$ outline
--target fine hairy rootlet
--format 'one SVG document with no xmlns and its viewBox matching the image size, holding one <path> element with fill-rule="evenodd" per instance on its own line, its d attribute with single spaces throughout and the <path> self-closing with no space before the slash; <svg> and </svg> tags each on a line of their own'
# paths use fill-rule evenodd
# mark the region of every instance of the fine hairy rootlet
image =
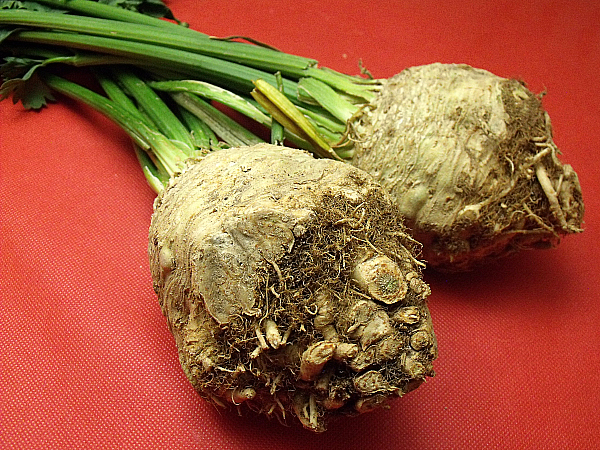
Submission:
<svg viewBox="0 0 600 450">
<path fill-rule="evenodd" d="M 182 368 L 200 395 L 220 406 L 235 405 L 284 420 L 295 415 L 306 428 L 322 432 L 331 417 L 367 412 L 418 387 L 433 372 L 432 361 L 437 357 L 437 346 L 426 302 L 430 289 L 421 277 L 421 263 L 415 258 L 420 246 L 406 234 L 399 215 L 388 194 L 364 172 L 341 162 L 314 158 L 303 151 L 262 144 L 252 147 L 222 150 L 190 163 L 157 198 L 149 236 L 149 252 L 155 289 L 178 347 Z"/>
<path fill-rule="evenodd" d="M 453 271 L 469 269 L 483 260 L 511 253 L 520 249 L 553 247 L 564 235 L 581 231 L 584 207 L 577 175 L 570 165 L 563 165 L 558 158 L 559 151 L 553 141 L 550 120 L 539 99 L 520 82 L 499 77 L 484 70 L 453 64 L 433 64 L 407 69 L 386 81 L 378 97 L 355 116 L 351 138 L 355 143 L 354 165 L 366 171 L 390 191 L 415 238 L 423 244 L 424 258 L 430 266 Z"/>
</svg>

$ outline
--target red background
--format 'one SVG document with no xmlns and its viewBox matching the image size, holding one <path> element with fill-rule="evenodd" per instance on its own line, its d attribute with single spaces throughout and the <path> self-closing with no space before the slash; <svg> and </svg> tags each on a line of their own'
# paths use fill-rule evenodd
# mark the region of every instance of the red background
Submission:
<svg viewBox="0 0 600 450">
<path fill-rule="evenodd" d="M 566 239 L 558 249 L 523 253 L 464 275 L 425 274 L 433 289 L 429 302 L 440 346 L 435 377 L 389 409 L 337 422 L 323 435 L 314 435 L 296 426 L 285 427 L 261 417 L 219 412 L 196 395 L 178 366 L 176 350 L 151 288 L 146 251 L 146 238 L 154 195 L 140 172 L 127 137 L 113 124 L 88 108 L 64 99 L 39 113 L 27 112 L 7 102 L 1 103 L 0 208 L 1 213 L 0 404 L 0 447 L 4 449 L 318 449 L 564 448 L 593 449 L 600 441 L 600 349 L 599 202 L 600 6 L 594 1 L 351 1 L 217 1 L 175 0 L 169 2 L 176 15 L 200 30 L 213 35 L 246 34 L 290 52 L 312 57 L 335 69 L 356 74 L 359 58 L 376 77 L 389 77 L 405 67 L 433 62 L 464 62 L 504 76 L 524 79 L 534 91 L 548 90 L 544 102 L 554 123 L 555 141 L 579 174 L 587 206 L 585 233 Z"/>
</svg>

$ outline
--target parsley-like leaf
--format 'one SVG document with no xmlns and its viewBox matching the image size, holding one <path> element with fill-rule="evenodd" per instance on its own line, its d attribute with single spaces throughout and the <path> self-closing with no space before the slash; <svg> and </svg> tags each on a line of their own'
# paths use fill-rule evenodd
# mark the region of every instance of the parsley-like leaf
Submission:
<svg viewBox="0 0 600 450">
<path fill-rule="evenodd" d="M 26 81 L 22 79 L 14 79 L 4 82 L 0 88 L 0 101 L 6 99 L 11 93 L 13 98 L 13 103 L 21 102 L 25 109 L 39 109 L 44 106 L 46 106 L 48 101 L 53 101 L 55 100 L 49 88 L 42 82 L 35 72 Z"/>
<path fill-rule="evenodd" d="M 36 69 L 44 65 L 43 63 L 32 59 L 7 57 L 4 64 L 0 68 L 0 74 L 5 81 L 0 87 L 0 101 L 6 99 L 12 95 L 13 103 L 21 102 L 25 109 L 38 109 L 46 105 L 48 101 L 54 101 L 54 98 L 50 90 L 35 73 Z"/>
<path fill-rule="evenodd" d="M 2 0 L 0 0 L 0 9 L 22 9 L 34 11 L 51 12 L 65 13 L 67 11 L 50 6 L 49 6 L 33 1 Z"/>
</svg>

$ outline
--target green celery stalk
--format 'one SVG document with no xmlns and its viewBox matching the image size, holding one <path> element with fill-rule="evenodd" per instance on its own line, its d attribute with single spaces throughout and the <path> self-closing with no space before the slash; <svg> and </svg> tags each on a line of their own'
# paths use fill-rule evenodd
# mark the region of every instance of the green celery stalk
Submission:
<svg viewBox="0 0 600 450">
<path fill-rule="evenodd" d="M 135 23 L 167 28 L 179 27 L 182 26 L 147 15 L 94 1 L 86 0 L 36 0 L 37 3 L 53 6 L 58 9 L 74 11 L 96 17 L 118 20 L 126 22 Z"/>
<path fill-rule="evenodd" d="M 323 138 L 309 120 L 290 102 L 288 98 L 275 87 L 261 79 L 254 81 L 255 86 L 255 90 L 252 91 L 252 95 L 259 104 L 269 111 L 274 119 L 293 133 L 310 143 L 313 147 L 313 151 L 321 157 L 339 159 L 328 143 Z"/>
<path fill-rule="evenodd" d="M 180 105 L 195 115 L 208 125 L 212 129 L 214 133 L 221 137 L 226 143 L 232 146 L 245 146 L 252 145 L 264 142 L 264 141 L 236 122 L 228 116 L 193 94 L 176 92 L 171 94 L 172 98 Z"/>
<path fill-rule="evenodd" d="M 145 123 L 148 127 L 157 127 L 146 115 L 142 114 L 140 110 L 139 111 L 134 103 L 117 84 L 114 80 L 105 74 L 104 71 L 97 70 L 95 73 L 98 80 L 102 88 L 108 97 L 116 103 L 126 109 L 140 121 Z"/>
<path fill-rule="evenodd" d="M 192 137 L 197 148 L 204 150 L 218 149 L 218 138 L 208 125 L 198 117 L 179 105 L 177 105 L 179 113 L 182 118 L 182 120 L 190 130 Z"/>
<path fill-rule="evenodd" d="M 133 142 L 133 147 L 145 177 L 153 190 L 157 193 L 159 193 L 168 185 L 169 177 L 164 170 L 160 170 L 157 166 L 156 163 L 147 152 L 142 149 Z"/>
<path fill-rule="evenodd" d="M 202 54 L 251 66 L 272 72 L 277 71 L 298 78 L 304 74 L 306 69 L 315 64 L 315 60 L 288 54 L 264 47 L 238 42 L 213 39 L 202 33 L 180 26 L 164 28 L 156 25 L 167 23 L 173 25 L 162 20 L 150 18 L 159 24 L 152 25 L 137 23 L 128 23 L 124 26 L 123 21 L 117 20 L 25 10 L 0 10 L 0 23 L 69 32 L 151 44 Z M 113 7 L 108 7 L 126 13 L 132 12 Z"/>
<path fill-rule="evenodd" d="M 367 102 L 373 100 L 380 89 L 381 80 L 372 79 L 368 79 L 346 75 L 327 68 L 308 67 L 305 71 L 304 75 L 321 81 L 340 91 L 352 96 L 360 98 Z"/>
<path fill-rule="evenodd" d="M 178 146 L 174 145 L 170 140 L 158 131 L 151 128 L 139 120 L 127 110 L 113 101 L 78 84 L 49 73 L 42 73 L 41 78 L 49 87 L 72 98 L 87 104 L 112 119 L 128 133 L 135 143 L 145 150 L 153 152 L 171 176 L 179 170 L 180 166 L 187 157 Z"/>
<path fill-rule="evenodd" d="M 111 55 L 125 56 L 137 60 L 136 65 L 143 66 L 149 66 L 159 70 L 165 67 L 172 71 L 177 71 L 192 77 L 197 77 L 234 90 L 249 93 L 253 87 L 252 81 L 261 78 L 275 86 L 277 82 L 273 74 L 232 62 L 208 56 L 162 46 L 103 37 L 64 32 L 42 31 L 17 31 L 7 36 L 6 41 L 15 41 L 64 46 L 72 48 L 95 51 Z M 286 92 L 293 98 L 297 97 L 297 83 L 287 79 L 283 79 Z"/>
<path fill-rule="evenodd" d="M 207 99 L 217 101 L 227 106 L 268 127 L 271 127 L 271 119 L 246 99 L 227 90 L 205 82 L 194 80 L 177 80 L 173 81 L 162 81 L 150 82 L 149 85 L 153 89 L 166 92 L 186 92 L 195 94 Z"/>
<path fill-rule="evenodd" d="M 285 128 L 282 124 L 273 119 L 271 126 L 271 143 L 277 145 L 282 145 L 284 138 L 284 132 Z M 282 73 L 278 72 L 274 75 L 276 76 L 278 90 L 283 93 L 283 86 L 281 74 Z"/>
<path fill-rule="evenodd" d="M 196 96 L 220 102 L 272 129 L 272 140 L 279 142 L 282 134 L 279 127 L 284 126 L 284 135 L 297 145 L 312 151 L 321 157 L 336 158 L 350 154 L 342 147 L 330 148 L 344 142 L 347 121 L 378 94 L 382 80 L 345 75 L 329 69 L 317 67 L 315 60 L 287 54 L 257 45 L 213 39 L 206 35 L 161 19 L 87 0 L 42 0 L 44 4 L 71 10 L 76 14 L 45 13 L 33 11 L 0 11 L 0 24 L 29 27 L 15 30 L 4 38 L 6 43 L 53 45 L 76 51 L 98 52 L 108 65 L 115 62 L 109 58 L 127 58 L 130 64 L 154 74 L 151 78 L 170 81 L 149 81 L 147 75 L 139 74 L 154 89 L 169 92 L 178 104 L 197 115 L 201 125 L 197 130 L 198 139 L 207 147 L 205 131 L 207 126 L 230 145 L 254 143 L 261 140 Z M 176 136 L 161 123 L 162 112 L 153 114 L 153 108 L 139 104 L 160 130 L 173 139 L 185 141 L 187 146 L 194 144 L 186 129 L 187 140 Z M 255 97 L 258 107 L 251 101 L 230 91 Z M 30 28 L 45 28 L 49 31 L 41 31 Z"/>
<path fill-rule="evenodd" d="M 315 101 L 334 116 L 342 122 L 345 123 L 355 114 L 356 110 L 355 106 L 337 94 L 330 86 L 325 83 L 313 78 L 306 77 L 301 79 L 298 86 L 300 96 L 306 95 Z"/>
<path fill-rule="evenodd" d="M 135 75 L 131 70 L 118 66 L 110 69 L 115 80 L 123 86 L 126 91 L 136 99 L 139 108 L 144 112 L 163 134 L 170 139 L 182 144 L 182 148 L 187 155 L 191 156 L 194 150 L 194 145 L 189 132 L 172 111 L 145 82 Z"/>
</svg>

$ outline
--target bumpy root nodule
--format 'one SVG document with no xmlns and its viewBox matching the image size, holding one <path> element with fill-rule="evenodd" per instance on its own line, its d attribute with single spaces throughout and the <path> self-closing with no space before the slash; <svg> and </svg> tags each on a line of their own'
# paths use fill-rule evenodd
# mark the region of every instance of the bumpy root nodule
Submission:
<svg viewBox="0 0 600 450">
<path fill-rule="evenodd" d="M 387 404 L 390 399 L 404 395 L 433 374 L 432 362 L 437 355 L 437 346 L 426 301 L 430 288 L 422 281 L 416 243 L 406 235 L 400 218 L 388 195 L 368 175 L 348 165 L 330 160 L 317 160 L 302 151 L 262 145 L 249 148 L 218 151 L 189 166 L 156 201 L 150 232 L 149 252 L 155 289 L 178 346 L 182 368 L 200 394 L 218 405 L 246 408 L 283 420 L 295 415 L 306 428 L 322 432 L 330 418 L 362 413 Z"/>
<path fill-rule="evenodd" d="M 557 156 L 559 152 L 553 141 L 549 117 L 542 108 L 540 99 L 518 81 L 500 78 L 486 71 L 463 65 L 433 64 L 408 69 L 388 80 L 378 97 L 356 117 L 351 138 L 355 143 L 354 165 L 366 171 L 391 192 L 415 237 L 423 244 L 423 252 L 428 265 L 451 271 L 470 269 L 483 260 L 505 255 L 521 249 L 554 247 L 564 235 L 581 231 L 584 208 L 578 177 L 570 165 L 562 165 Z"/>
</svg>

